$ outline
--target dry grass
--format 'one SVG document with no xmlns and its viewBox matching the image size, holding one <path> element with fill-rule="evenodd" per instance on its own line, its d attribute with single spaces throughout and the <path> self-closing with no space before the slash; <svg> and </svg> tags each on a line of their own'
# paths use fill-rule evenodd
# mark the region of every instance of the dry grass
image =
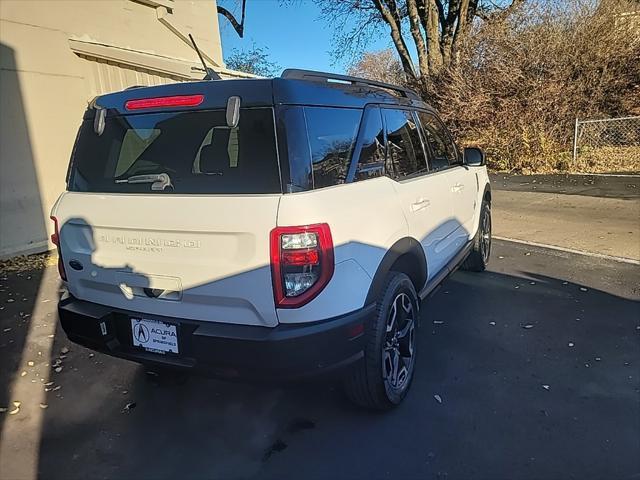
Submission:
<svg viewBox="0 0 640 480">
<path fill-rule="evenodd" d="M 636 173 L 640 174 L 640 145 L 636 146 L 624 147 L 602 147 L 594 149 L 583 148 L 577 160 L 576 164 L 571 166 L 570 170 L 593 173 L 618 173 L 622 172 L 629 173 Z"/>
</svg>

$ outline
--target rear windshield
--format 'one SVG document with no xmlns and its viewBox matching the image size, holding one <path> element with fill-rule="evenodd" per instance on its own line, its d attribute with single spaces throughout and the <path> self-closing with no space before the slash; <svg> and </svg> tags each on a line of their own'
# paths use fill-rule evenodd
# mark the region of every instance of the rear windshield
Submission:
<svg viewBox="0 0 640 480">
<path fill-rule="evenodd" d="M 276 150 L 273 114 L 272 108 L 241 109 L 238 127 L 231 129 L 226 127 L 225 111 L 208 111 L 126 115 L 107 118 L 103 133 L 99 135 L 94 132 L 93 120 L 85 120 L 82 124 L 74 152 L 68 187 L 70 191 L 91 192 L 151 193 L 179 193 L 232 194 L 281 193 L 280 174 Z"/>
</svg>

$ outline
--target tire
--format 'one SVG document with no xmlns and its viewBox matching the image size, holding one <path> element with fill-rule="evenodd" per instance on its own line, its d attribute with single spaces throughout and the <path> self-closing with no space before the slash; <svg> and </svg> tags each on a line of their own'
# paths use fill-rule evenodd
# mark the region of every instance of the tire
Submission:
<svg viewBox="0 0 640 480">
<path fill-rule="evenodd" d="M 416 332 L 418 324 L 419 301 L 413 284 L 407 275 L 392 271 L 388 275 L 381 293 L 377 301 L 374 315 L 365 326 L 365 343 L 364 358 L 354 365 L 348 373 L 344 383 L 345 391 L 349 399 L 357 405 L 368 409 L 381 410 L 389 410 L 400 404 L 407 394 L 414 375 L 416 351 Z"/>
<path fill-rule="evenodd" d="M 485 270 L 490 258 L 492 237 L 491 236 L 491 211 L 489 202 L 483 201 L 481 208 L 479 225 L 473 241 L 473 246 L 471 251 L 463 263 L 461 268 L 468 271 L 481 272 Z"/>
</svg>

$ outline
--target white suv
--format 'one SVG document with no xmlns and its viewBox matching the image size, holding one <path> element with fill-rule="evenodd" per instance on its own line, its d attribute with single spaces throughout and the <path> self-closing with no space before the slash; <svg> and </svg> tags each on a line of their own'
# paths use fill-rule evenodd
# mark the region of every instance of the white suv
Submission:
<svg viewBox="0 0 640 480">
<path fill-rule="evenodd" d="M 52 238 L 59 251 L 59 270 L 68 290 L 59 303 L 60 322 L 70 340 L 108 354 L 158 366 L 201 370 L 224 378 L 292 378 L 336 370 L 344 379 L 347 393 L 358 405 L 385 410 L 403 401 L 414 374 L 419 303 L 460 265 L 475 271 L 485 270 L 491 246 L 490 188 L 482 151 L 471 148 L 460 152 L 434 110 L 408 89 L 356 78 L 289 69 L 280 78 L 212 81 L 130 89 L 96 98 L 85 112 L 70 162 L 66 190 L 51 210 L 56 230 Z"/>
</svg>

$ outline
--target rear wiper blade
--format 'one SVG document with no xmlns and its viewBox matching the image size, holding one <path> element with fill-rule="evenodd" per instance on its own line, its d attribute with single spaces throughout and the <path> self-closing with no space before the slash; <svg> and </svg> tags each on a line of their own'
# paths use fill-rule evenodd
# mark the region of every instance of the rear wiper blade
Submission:
<svg viewBox="0 0 640 480">
<path fill-rule="evenodd" d="M 151 190 L 163 190 L 168 187 L 173 188 L 170 177 L 167 173 L 162 173 L 160 174 L 152 174 L 136 175 L 123 179 L 116 179 L 115 183 L 119 184 L 124 183 L 131 184 L 152 183 Z"/>
</svg>

